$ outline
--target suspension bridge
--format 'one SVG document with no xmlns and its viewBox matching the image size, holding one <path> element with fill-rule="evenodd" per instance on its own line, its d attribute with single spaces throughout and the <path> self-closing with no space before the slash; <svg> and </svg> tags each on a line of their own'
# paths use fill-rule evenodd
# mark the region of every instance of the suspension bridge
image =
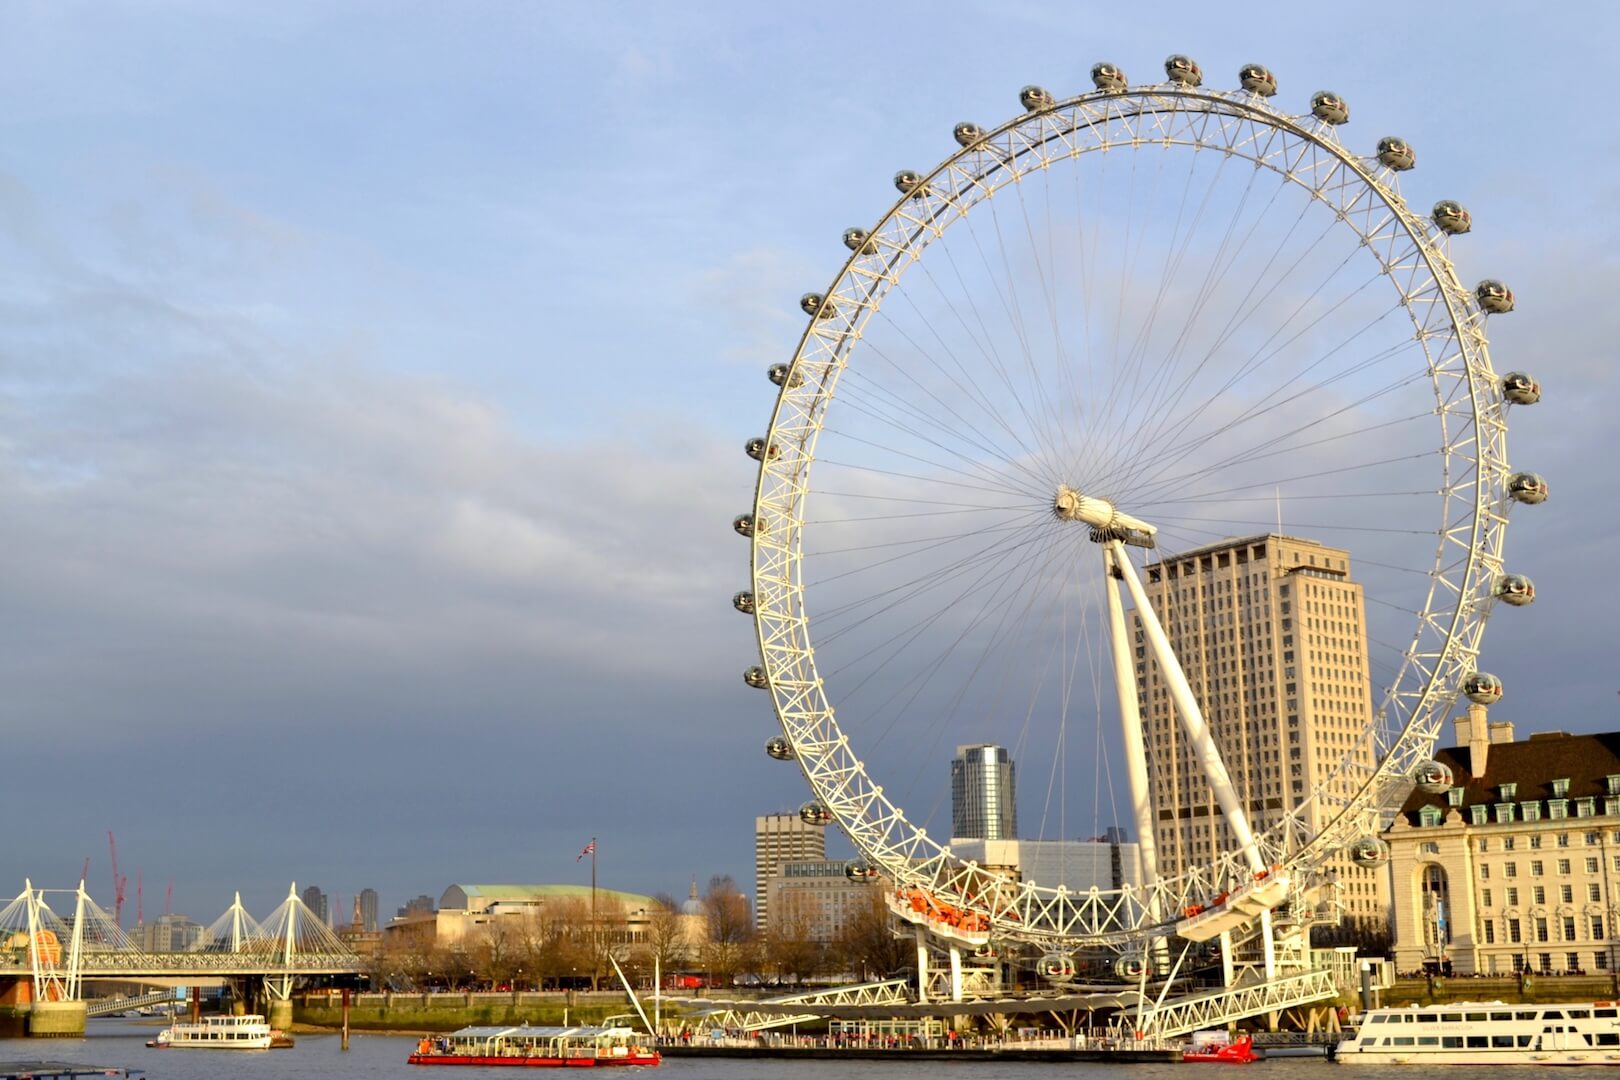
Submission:
<svg viewBox="0 0 1620 1080">
<path fill-rule="evenodd" d="M 238 893 L 230 907 L 183 951 L 153 951 L 143 948 L 86 892 L 83 882 L 74 890 L 39 889 L 26 880 L 23 891 L 0 911 L 0 1007 L 26 1016 L 30 1035 L 81 1035 L 89 1008 L 83 994 L 86 982 L 113 981 L 165 987 L 232 986 L 239 1000 L 262 1002 L 273 1026 L 284 1026 L 291 1020 L 291 996 L 297 981 L 358 975 L 362 959 L 299 899 L 294 883 L 284 901 L 261 922 L 245 911 Z"/>
</svg>

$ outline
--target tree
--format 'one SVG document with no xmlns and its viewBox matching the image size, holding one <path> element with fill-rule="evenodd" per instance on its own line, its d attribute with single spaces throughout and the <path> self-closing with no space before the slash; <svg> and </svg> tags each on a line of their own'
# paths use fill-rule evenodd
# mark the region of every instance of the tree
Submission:
<svg viewBox="0 0 1620 1080">
<path fill-rule="evenodd" d="M 641 976 L 651 977 L 655 971 L 667 974 L 688 961 L 688 945 L 677 902 L 668 894 L 659 894 L 654 897 L 654 904 L 648 909 L 643 939 L 628 955 L 629 961 Z"/>
<path fill-rule="evenodd" d="M 846 971 L 872 977 L 892 977 L 913 969 L 915 965 L 915 950 L 907 940 L 897 937 L 893 931 L 893 917 L 885 904 L 879 887 L 873 887 L 869 903 L 859 906 L 846 917 L 842 931 L 834 942 L 831 951 L 836 962 Z"/>
<path fill-rule="evenodd" d="M 764 965 L 778 983 L 789 981 L 798 983 L 825 970 L 828 963 L 828 952 L 825 943 L 815 938 L 816 905 L 807 897 L 793 891 L 783 890 L 773 901 L 769 909 L 769 922 L 762 952 Z"/>
<path fill-rule="evenodd" d="M 751 915 L 747 898 L 739 892 L 733 879 L 728 875 L 713 876 L 701 900 L 707 923 L 707 940 L 704 946 L 702 959 L 712 982 L 728 986 L 745 966 L 747 950 L 754 937 Z"/>
</svg>

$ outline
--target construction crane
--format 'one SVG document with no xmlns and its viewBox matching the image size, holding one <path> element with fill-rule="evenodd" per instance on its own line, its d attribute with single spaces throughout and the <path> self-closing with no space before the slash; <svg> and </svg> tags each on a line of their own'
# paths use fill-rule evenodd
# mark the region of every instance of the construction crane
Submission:
<svg viewBox="0 0 1620 1080">
<path fill-rule="evenodd" d="M 164 911 L 165 916 L 172 914 L 173 879 L 168 882 L 165 898 Z"/>
<path fill-rule="evenodd" d="M 144 925 L 143 886 L 143 872 L 138 869 L 137 876 L 137 909 L 136 913 L 137 921 L 137 927 Z"/>
<path fill-rule="evenodd" d="M 82 885 L 87 880 L 91 859 L 88 855 L 84 862 L 79 881 Z"/>
<path fill-rule="evenodd" d="M 127 886 L 127 876 L 121 876 L 118 871 L 116 844 L 113 832 L 109 830 L 108 837 L 114 888 L 114 915 L 115 925 L 121 926 L 121 913 L 122 905 L 125 899 Z"/>
</svg>

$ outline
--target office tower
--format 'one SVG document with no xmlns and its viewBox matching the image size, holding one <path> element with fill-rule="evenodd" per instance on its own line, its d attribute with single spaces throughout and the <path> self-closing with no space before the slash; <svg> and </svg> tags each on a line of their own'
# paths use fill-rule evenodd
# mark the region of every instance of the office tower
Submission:
<svg viewBox="0 0 1620 1080">
<path fill-rule="evenodd" d="M 952 838 L 1010 840 L 1017 836 L 1015 766 L 1006 749 L 992 744 L 958 745 L 951 767 L 952 807 Z"/>
<path fill-rule="evenodd" d="M 327 895 L 316 886 L 310 885 L 303 890 L 301 898 L 303 903 L 311 912 L 321 925 L 330 925 Z"/>
<path fill-rule="evenodd" d="M 1360 754 L 1371 767 L 1371 750 L 1357 741 L 1372 716 L 1363 588 L 1351 578 L 1348 552 L 1305 539 L 1269 534 L 1229 540 L 1172 556 L 1146 566 L 1146 590 L 1211 729 L 1238 794 L 1256 832 L 1269 828 L 1332 773 L 1347 753 Z M 1210 862 L 1213 854 L 1236 847 L 1176 715 L 1161 670 L 1144 642 L 1139 613 L 1132 612 L 1134 654 L 1148 748 L 1159 874 L 1165 877 Z M 1358 867 L 1341 856 L 1327 865 L 1342 887 L 1336 899 L 1349 919 L 1387 923 L 1385 870 Z M 1314 830 L 1324 823 L 1313 818 L 1306 823 Z"/>
<path fill-rule="evenodd" d="M 374 889 L 366 888 L 359 893 L 358 901 L 360 906 L 362 929 L 367 932 L 375 932 L 378 927 L 378 894 Z"/>
<path fill-rule="evenodd" d="M 756 817 L 755 836 L 756 859 L 755 920 L 756 929 L 763 931 L 767 924 L 769 882 L 781 864 L 792 861 L 825 859 L 825 828 L 807 824 L 795 813 L 780 813 Z"/>
</svg>

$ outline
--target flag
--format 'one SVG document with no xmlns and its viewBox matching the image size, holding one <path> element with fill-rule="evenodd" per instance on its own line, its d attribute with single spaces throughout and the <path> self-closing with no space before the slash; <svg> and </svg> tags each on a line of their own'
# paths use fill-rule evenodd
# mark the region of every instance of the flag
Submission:
<svg viewBox="0 0 1620 1080">
<path fill-rule="evenodd" d="M 576 862 L 580 861 L 587 855 L 594 855 L 596 848 L 596 843 L 593 838 L 582 850 L 576 858 Z"/>
</svg>

